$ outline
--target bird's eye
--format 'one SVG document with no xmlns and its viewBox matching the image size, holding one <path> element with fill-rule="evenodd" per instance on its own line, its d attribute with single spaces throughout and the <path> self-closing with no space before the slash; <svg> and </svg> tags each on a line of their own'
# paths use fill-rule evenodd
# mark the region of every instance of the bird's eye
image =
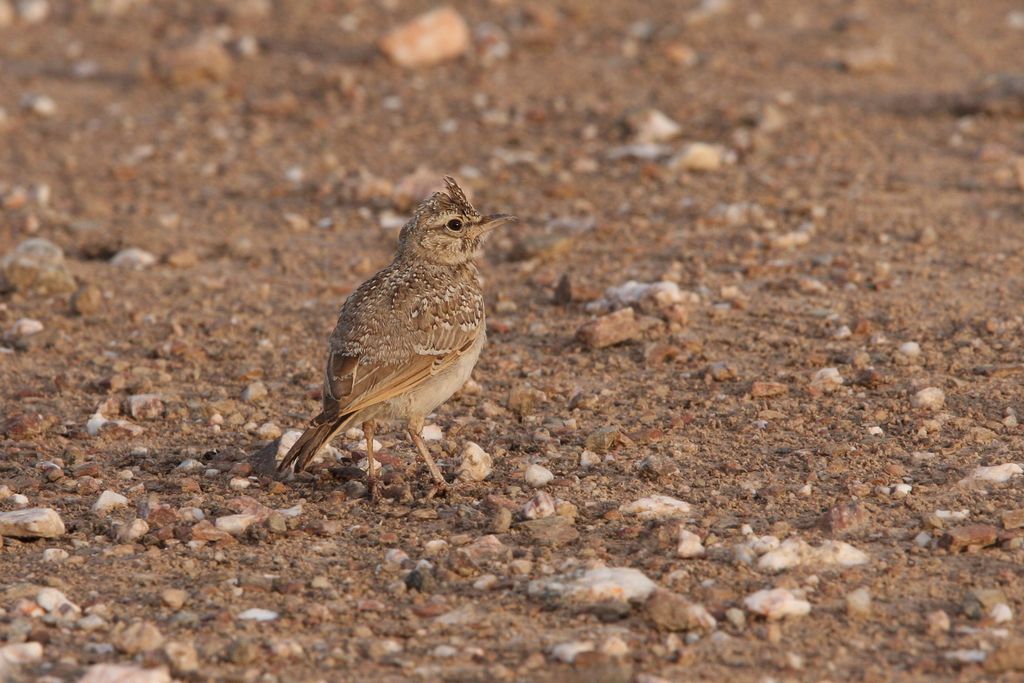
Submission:
<svg viewBox="0 0 1024 683">
<path fill-rule="evenodd" d="M 454 218 L 449 220 L 446 224 L 446 226 L 449 230 L 457 232 L 463 228 L 463 221 L 457 218 Z"/>
</svg>

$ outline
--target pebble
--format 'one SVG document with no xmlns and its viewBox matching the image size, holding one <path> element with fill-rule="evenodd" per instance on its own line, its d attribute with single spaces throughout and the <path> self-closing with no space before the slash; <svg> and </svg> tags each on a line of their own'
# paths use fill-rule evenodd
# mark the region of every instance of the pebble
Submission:
<svg viewBox="0 0 1024 683">
<path fill-rule="evenodd" d="M 257 437 L 258 435 L 261 439 L 272 440 L 282 436 L 282 429 L 272 422 L 266 422 L 256 429 Z"/>
<path fill-rule="evenodd" d="M 199 660 L 198 653 L 194 645 L 190 643 L 174 641 L 170 641 L 164 645 L 163 652 L 168 661 L 176 674 L 189 674 L 198 671 L 199 667 Z"/>
<path fill-rule="evenodd" d="M 165 638 L 155 624 L 149 621 L 142 620 L 134 622 L 113 637 L 113 643 L 119 651 L 129 655 L 151 652 L 158 649 L 164 644 Z"/>
<path fill-rule="evenodd" d="M 551 655 L 555 660 L 570 664 L 574 662 L 579 654 L 587 652 L 592 652 L 596 649 L 594 643 L 590 641 L 570 641 L 557 644 L 550 649 Z"/>
<path fill-rule="evenodd" d="M 649 619 L 662 629 L 670 631 L 713 631 L 717 625 L 717 621 L 701 604 L 693 603 L 679 595 L 670 591 L 658 589 L 648 598 L 644 608 Z"/>
<path fill-rule="evenodd" d="M 782 588 L 759 590 L 744 599 L 744 605 L 748 611 L 764 616 L 770 620 L 776 620 L 788 617 L 798 617 L 808 615 L 811 609 L 810 603 L 795 596 L 790 590 Z"/>
<path fill-rule="evenodd" d="M 160 596 L 163 603 L 172 609 L 177 610 L 184 606 L 188 599 L 189 595 L 184 589 L 169 588 L 162 591 Z"/>
<path fill-rule="evenodd" d="M 468 24 L 460 14 L 451 7 L 442 7 L 423 14 L 389 32 L 380 39 L 378 45 L 386 57 L 396 65 L 406 68 L 414 68 L 432 65 L 459 57 L 470 48 L 470 32 Z"/>
<path fill-rule="evenodd" d="M 249 384 L 243 391 L 241 395 L 242 400 L 249 403 L 258 402 L 264 399 L 269 395 L 269 391 L 263 382 L 259 381 L 256 381 Z"/>
<path fill-rule="evenodd" d="M 927 630 L 929 634 L 933 636 L 947 633 L 951 627 L 951 622 L 947 613 L 942 610 L 937 610 L 927 614 Z"/>
<path fill-rule="evenodd" d="M 64 561 L 69 558 L 69 553 L 65 550 L 58 548 L 48 548 L 43 551 L 42 556 L 43 561 L 46 562 L 59 563 Z"/>
<path fill-rule="evenodd" d="M 17 339 L 27 337 L 43 331 L 44 327 L 40 321 L 28 318 L 21 318 L 16 321 L 9 329 L 7 333 L 8 338 Z"/>
<path fill-rule="evenodd" d="M 849 592 L 846 596 L 847 613 L 852 616 L 857 617 L 866 617 L 871 614 L 872 606 L 872 600 L 870 592 L 867 588 L 862 587 Z"/>
<path fill-rule="evenodd" d="M 978 467 L 967 476 L 959 481 L 958 485 L 962 487 L 973 487 L 979 485 L 990 483 L 1003 483 L 1024 473 L 1024 469 L 1021 465 L 1014 463 L 1006 463 L 1001 465 Z"/>
<path fill-rule="evenodd" d="M 992 606 L 988 613 L 988 617 L 992 620 L 993 623 L 999 624 L 1012 622 L 1013 616 L 1012 610 L 1008 604 L 1003 601 Z"/>
<path fill-rule="evenodd" d="M 524 479 L 527 484 L 534 488 L 542 488 L 552 481 L 554 475 L 551 471 L 539 464 L 532 464 L 525 470 Z"/>
<path fill-rule="evenodd" d="M 131 543 L 143 537 L 150 529 L 148 522 L 140 518 L 135 518 L 130 522 L 114 524 L 113 531 L 115 540 L 120 543 Z"/>
<path fill-rule="evenodd" d="M 790 537 L 777 548 L 765 553 L 758 562 L 758 568 L 767 571 L 780 571 L 799 566 L 832 566 L 849 567 L 867 563 L 869 559 L 867 554 L 842 541 L 826 540 L 817 547 L 812 546 L 802 539 Z"/>
<path fill-rule="evenodd" d="M 89 667 L 83 677 L 79 679 L 77 683 L 172 683 L 171 675 L 165 667 L 153 668 L 145 668 L 131 665 L 111 664 L 96 664 Z"/>
<path fill-rule="evenodd" d="M 421 437 L 426 441 L 441 441 L 444 437 L 444 433 L 440 426 L 435 424 L 429 424 L 424 426 L 421 432 Z"/>
<path fill-rule="evenodd" d="M 600 652 L 611 657 L 624 657 L 628 655 L 630 651 L 628 644 L 621 638 L 615 634 L 607 638 L 600 646 Z"/>
<path fill-rule="evenodd" d="M 626 515 L 636 516 L 641 519 L 664 519 L 690 516 L 691 507 L 688 503 L 665 495 L 655 495 L 645 497 L 619 507 L 619 511 Z"/>
<path fill-rule="evenodd" d="M 92 513 L 99 515 L 104 515 L 114 509 L 127 507 L 128 499 L 124 496 L 109 489 L 102 492 L 92 507 Z"/>
<path fill-rule="evenodd" d="M 65 532 L 65 526 L 59 514 L 51 508 L 27 508 L 13 511 L 0 512 L 0 536 L 29 539 L 34 538 L 52 538 L 62 536 Z"/>
<path fill-rule="evenodd" d="M 47 95 L 34 94 L 24 95 L 21 101 L 22 108 L 31 113 L 44 118 L 48 118 L 54 116 L 57 111 L 57 106 L 55 100 L 51 97 Z"/>
<path fill-rule="evenodd" d="M 191 42 L 158 52 L 154 57 L 154 65 L 157 76 L 174 85 L 183 86 L 222 81 L 229 76 L 233 67 L 233 61 L 229 51 L 223 46 L 216 36 L 209 33 L 202 33 Z"/>
<path fill-rule="evenodd" d="M 706 552 L 699 535 L 683 528 L 680 528 L 677 549 L 677 556 L 689 559 L 703 556 Z"/>
<path fill-rule="evenodd" d="M 16 666 L 38 662 L 42 659 L 43 647 L 41 643 L 35 642 L 25 642 L 21 643 L 12 643 L 0 646 L 0 674 L 5 680 L 16 681 L 21 679 L 10 669 Z"/>
<path fill-rule="evenodd" d="M 522 510 L 522 515 L 524 519 L 531 520 L 540 519 L 549 517 L 555 514 L 556 510 L 555 502 L 551 495 L 546 492 L 542 491 L 536 494 L 531 500 L 526 503 Z"/>
<path fill-rule="evenodd" d="M 644 327 L 632 308 L 625 308 L 593 319 L 580 326 L 576 332 L 576 338 L 587 347 L 593 349 L 601 349 L 640 337 L 643 332 Z"/>
<path fill-rule="evenodd" d="M 261 520 L 257 514 L 243 513 L 217 517 L 214 524 L 217 529 L 228 532 L 233 535 L 238 535 L 243 533 L 251 526 Z"/>
<path fill-rule="evenodd" d="M 275 620 L 279 617 L 278 613 L 270 610 L 258 608 L 251 608 L 240 613 L 237 618 L 241 620 L 249 620 L 262 622 Z"/>
<path fill-rule="evenodd" d="M 131 247 L 122 250 L 113 256 L 110 262 L 113 266 L 137 270 L 142 270 L 151 266 L 156 263 L 156 257 L 151 253 L 140 248 Z"/>
<path fill-rule="evenodd" d="M 131 417 L 144 420 L 157 419 L 163 416 L 165 409 L 164 403 L 161 397 L 156 394 L 138 394 L 130 396 L 126 399 L 126 410 Z"/>
<path fill-rule="evenodd" d="M 809 387 L 812 393 L 828 394 L 833 392 L 843 385 L 844 379 L 836 367 L 829 367 L 817 371 L 812 379 Z"/>
<path fill-rule="evenodd" d="M 997 541 L 998 531 L 993 525 L 975 524 L 951 528 L 945 532 L 939 540 L 939 545 L 954 552 L 967 549 L 972 547 L 981 548 L 992 545 Z"/>
<path fill-rule="evenodd" d="M 1019 508 L 1019 509 L 1003 512 L 1001 516 L 1002 523 L 1005 529 L 1009 530 L 1013 529 L 1024 528 L 1024 508 Z"/>
<path fill-rule="evenodd" d="M 722 146 L 701 142 L 695 142 L 685 146 L 681 151 L 668 162 L 669 167 L 674 170 L 679 170 L 701 172 L 708 172 L 718 170 L 723 164 L 725 155 Z"/>
<path fill-rule="evenodd" d="M 29 291 L 40 294 L 67 294 L 76 290 L 75 280 L 67 268 L 63 250 L 51 241 L 41 238 L 33 238 L 19 243 L 17 247 L 0 259 L 0 280 L 4 285 L 19 291 Z"/>
<path fill-rule="evenodd" d="M 77 605 L 70 601 L 64 593 L 57 589 L 48 587 L 40 590 L 35 597 L 35 602 L 48 613 L 67 619 L 74 618 L 81 613 L 81 608 Z"/>
<path fill-rule="evenodd" d="M 46 20 L 50 12 L 50 6 L 48 0 L 18 0 L 17 5 L 17 9 L 20 20 L 28 24 L 33 24 L 40 23 Z"/>
<path fill-rule="evenodd" d="M 940 410 L 945 404 L 945 394 L 942 389 L 935 387 L 927 387 L 915 393 L 911 399 L 911 404 L 913 408 L 918 409 L 934 411 Z"/>
<path fill-rule="evenodd" d="M 921 346 L 916 342 L 905 342 L 898 347 L 899 353 L 908 359 L 912 360 L 918 358 L 921 353 Z"/>
<path fill-rule="evenodd" d="M 458 479 L 480 482 L 486 479 L 491 474 L 493 467 L 492 457 L 477 444 L 468 440 L 463 447 L 458 473 Z"/>
<path fill-rule="evenodd" d="M 598 466 L 602 461 L 601 456 L 594 452 L 586 449 L 581 452 L 579 459 L 579 466 L 583 469 L 587 469 Z"/>
<path fill-rule="evenodd" d="M 644 602 L 656 590 L 657 585 L 639 570 L 631 568 L 604 567 L 578 571 L 567 575 L 560 575 L 534 580 L 528 586 L 528 594 L 533 597 L 544 598 L 556 598 L 570 603 L 581 604 L 597 604 L 605 602 Z"/>
<path fill-rule="evenodd" d="M 626 123 L 631 132 L 631 142 L 638 144 L 663 143 L 677 137 L 682 131 L 682 127 L 662 112 L 656 109 L 647 109 L 627 117 Z"/>
</svg>

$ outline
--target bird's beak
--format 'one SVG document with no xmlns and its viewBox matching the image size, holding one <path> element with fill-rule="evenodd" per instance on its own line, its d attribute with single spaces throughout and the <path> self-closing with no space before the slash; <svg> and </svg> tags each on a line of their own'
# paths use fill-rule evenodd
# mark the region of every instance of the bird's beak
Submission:
<svg viewBox="0 0 1024 683">
<path fill-rule="evenodd" d="M 516 216 L 507 214 L 491 214 L 481 218 L 479 225 L 480 233 L 485 233 L 490 231 L 505 224 L 516 222 L 519 220 Z"/>
</svg>

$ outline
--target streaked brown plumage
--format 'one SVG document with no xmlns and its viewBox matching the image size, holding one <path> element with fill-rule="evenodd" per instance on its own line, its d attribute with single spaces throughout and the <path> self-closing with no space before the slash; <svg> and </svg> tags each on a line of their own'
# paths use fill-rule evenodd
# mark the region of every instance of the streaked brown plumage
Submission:
<svg viewBox="0 0 1024 683">
<path fill-rule="evenodd" d="M 376 420 L 403 420 L 409 435 L 430 470 L 437 491 L 446 484 L 419 435 L 426 416 L 447 399 L 468 379 L 485 341 L 485 310 L 475 259 L 489 230 L 516 219 L 507 215 L 480 216 L 455 181 L 445 177 L 446 191 L 436 193 L 422 203 L 401 231 L 395 260 L 360 286 L 343 305 L 336 328 L 330 337 L 324 383 L 322 412 L 316 416 L 279 465 L 279 470 L 301 471 L 326 443 L 351 425 L 362 424 L 367 440 L 371 497 L 376 497 L 373 436 Z"/>
</svg>

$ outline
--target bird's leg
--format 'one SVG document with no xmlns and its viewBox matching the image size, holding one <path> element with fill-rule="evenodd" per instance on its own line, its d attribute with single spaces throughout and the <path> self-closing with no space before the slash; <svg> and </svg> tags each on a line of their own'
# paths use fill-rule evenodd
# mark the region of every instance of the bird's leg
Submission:
<svg viewBox="0 0 1024 683">
<path fill-rule="evenodd" d="M 419 434 L 414 428 L 410 428 L 407 433 L 410 439 L 415 445 L 426 464 L 433 481 L 433 487 L 431 491 L 427 496 L 427 499 L 431 499 L 440 492 L 446 491 L 451 487 L 444 478 L 440 470 L 434 461 L 426 445 Z"/>
<path fill-rule="evenodd" d="M 367 483 L 368 491 L 371 503 L 377 503 L 380 497 L 377 478 L 378 470 L 378 465 L 375 461 L 373 449 L 375 423 L 371 420 L 363 422 L 362 427 L 367 446 Z"/>
</svg>

